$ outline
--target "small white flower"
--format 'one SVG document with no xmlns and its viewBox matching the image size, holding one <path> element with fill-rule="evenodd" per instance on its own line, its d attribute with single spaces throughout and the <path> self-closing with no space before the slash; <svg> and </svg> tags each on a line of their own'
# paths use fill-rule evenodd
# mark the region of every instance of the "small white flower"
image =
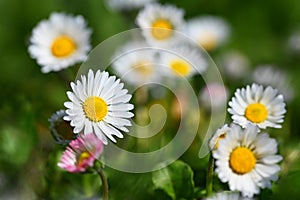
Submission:
<svg viewBox="0 0 300 200">
<path fill-rule="evenodd" d="M 142 42 L 136 41 L 131 41 L 126 44 L 118 51 L 116 53 L 113 57 L 113 61 L 112 66 L 116 72 L 119 77 L 123 80 L 134 85 L 139 86 L 142 84 L 153 81 L 155 82 L 160 80 L 160 75 L 158 72 L 158 68 L 156 65 L 156 52 L 154 49 L 150 49 L 148 45 Z"/>
<path fill-rule="evenodd" d="M 86 22 L 82 16 L 77 16 L 67 15 L 63 13 L 53 13 L 48 20 L 44 20 L 39 23 L 34 29 L 31 36 L 30 41 L 29 52 L 32 58 L 36 59 L 38 64 L 42 66 L 42 72 L 47 73 L 51 71 L 59 71 L 66 68 L 71 66 L 86 59 L 88 53 L 91 48 L 89 40 L 90 40 L 91 30 L 86 27 Z"/>
<path fill-rule="evenodd" d="M 210 150 L 214 150 L 218 149 L 219 145 L 219 142 L 226 137 L 226 135 L 230 128 L 229 128 L 227 124 L 225 124 L 225 125 L 218 129 L 214 134 L 210 140 L 209 143 Z"/>
<path fill-rule="evenodd" d="M 230 108 L 228 110 L 232 117 L 233 121 L 245 128 L 249 124 L 255 124 L 260 128 L 264 129 L 268 127 L 281 128 L 281 124 L 278 124 L 283 122 L 284 115 L 286 112 L 284 100 L 282 95 L 278 94 L 278 91 L 269 86 L 265 88 L 263 86 L 255 84 L 250 85 L 245 88 L 237 89 L 233 98 L 229 103 Z"/>
<path fill-rule="evenodd" d="M 180 76 L 189 77 L 193 75 L 198 73 L 199 74 L 205 71 L 208 65 L 204 57 L 199 49 L 192 46 L 184 45 L 177 45 L 172 47 L 163 49 L 165 50 L 159 50 L 160 60 L 160 64 L 162 65 L 162 69 L 166 75 L 171 76 Z"/>
<path fill-rule="evenodd" d="M 269 138 L 268 133 L 262 133 L 258 134 L 258 128 L 250 124 L 246 129 L 242 129 L 240 126 L 232 124 L 224 139 L 219 142 L 219 146 L 216 151 L 213 151 L 213 156 L 216 160 L 216 172 L 220 180 L 225 183 L 228 182 L 231 191 L 240 191 L 244 197 L 251 197 L 255 194 L 259 194 L 261 188 L 271 188 L 272 184 L 271 181 L 277 181 L 277 174 L 280 170 L 280 167 L 276 164 L 282 160 L 281 155 L 276 155 L 277 151 L 277 143 L 275 139 Z"/>
<path fill-rule="evenodd" d="M 106 0 L 106 1 L 110 7 L 111 8 L 114 10 L 129 10 L 141 8 L 148 4 L 157 1 L 155 0 Z"/>
<path fill-rule="evenodd" d="M 269 85 L 273 87 L 278 89 L 280 93 L 282 93 L 286 101 L 292 100 L 294 95 L 292 94 L 294 93 L 291 87 L 289 78 L 285 71 L 279 69 L 274 66 L 270 65 L 260 65 L 262 66 L 257 66 L 253 73 L 252 77 L 253 81 L 259 84 L 265 85 L 265 86 Z"/>
<path fill-rule="evenodd" d="M 187 21 L 186 30 L 188 35 L 194 40 L 202 47 L 206 50 L 209 51 L 214 49 L 218 47 L 224 43 L 228 39 L 229 33 L 229 27 L 227 23 L 224 19 L 218 17 L 212 16 L 205 16 L 201 17 L 198 17 L 191 19 Z"/>
<path fill-rule="evenodd" d="M 142 33 L 149 44 L 154 45 L 160 46 L 164 46 L 176 43 L 180 40 L 177 33 L 176 35 L 176 31 L 180 31 L 183 29 L 184 21 L 183 17 L 184 15 L 184 11 L 172 5 L 149 4 L 141 11 L 139 13 L 136 19 L 136 22 L 139 27 L 142 28 Z"/>
<path fill-rule="evenodd" d="M 101 72 L 98 70 L 94 76 L 93 70 L 89 70 L 88 76 L 81 76 L 81 81 L 77 80 L 76 84 L 71 81 L 71 85 L 73 92 L 67 91 L 68 98 L 72 101 L 63 103 L 68 109 L 66 110 L 67 116 L 64 117 L 64 120 L 71 121 L 70 123 L 74 128 L 74 133 L 78 133 L 83 130 L 84 134 L 88 134 L 94 132 L 99 139 L 105 144 L 107 144 L 107 136 L 111 141 L 116 142 L 113 136 L 124 138 L 120 130 L 128 132 L 128 129 L 124 126 L 131 126 L 131 123 L 128 119 L 134 115 L 128 111 L 133 109 L 133 105 L 128 103 L 131 98 L 131 94 L 127 94 L 128 90 L 123 89 L 124 84 L 117 80 L 115 76 L 109 76 L 108 72 Z"/>
<path fill-rule="evenodd" d="M 215 82 L 211 82 L 213 83 L 208 83 L 200 92 L 199 97 L 202 104 L 207 108 L 213 108 L 211 107 L 218 109 L 224 108 L 227 102 L 228 94 L 228 89 L 222 84 Z"/>
<path fill-rule="evenodd" d="M 206 200 L 250 200 L 250 198 L 243 197 L 237 192 L 223 191 L 225 192 L 219 192 L 210 197 L 205 199 Z"/>
</svg>

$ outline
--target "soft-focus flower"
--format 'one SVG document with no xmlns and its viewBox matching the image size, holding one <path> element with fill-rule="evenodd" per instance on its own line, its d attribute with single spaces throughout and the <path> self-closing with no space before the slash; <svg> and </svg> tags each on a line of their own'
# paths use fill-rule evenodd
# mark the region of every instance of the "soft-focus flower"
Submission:
<svg viewBox="0 0 300 200">
<path fill-rule="evenodd" d="M 294 32 L 293 32 L 288 39 L 287 45 L 289 49 L 298 54 L 299 52 L 300 54 L 300 32 L 299 30 Z"/>
<path fill-rule="evenodd" d="M 124 138 L 120 130 L 128 132 L 128 129 L 124 126 L 131 126 L 131 122 L 127 119 L 132 117 L 134 115 L 128 111 L 133 109 L 133 105 L 128 103 L 131 98 L 131 96 L 126 89 L 123 89 L 124 84 L 120 83 L 120 79 L 116 80 L 116 76 L 109 76 L 108 72 L 101 72 L 98 70 L 95 75 L 93 71 L 89 69 L 88 76 L 82 75 L 81 80 L 77 80 L 76 84 L 71 81 L 71 85 L 73 92 L 68 91 L 67 94 L 70 101 L 63 104 L 68 108 L 66 111 L 67 115 L 64 119 L 71 122 L 71 124 L 74 128 L 74 133 L 78 133 L 83 130 L 84 134 L 88 134 L 94 132 L 99 139 L 105 144 L 107 144 L 107 136 L 111 141 L 116 142 L 113 136 L 114 135 L 120 138 Z"/>
<path fill-rule="evenodd" d="M 262 85 L 267 86 L 269 85 L 277 89 L 278 89 L 279 92 L 283 94 L 285 100 L 287 101 L 292 100 L 293 96 L 294 96 L 293 91 L 290 84 L 289 85 L 290 81 L 285 71 L 279 69 L 271 65 L 260 65 L 262 66 L 257 66 L 253 73 L 252 79 L 255 82 Z"/>
<path fill-rule="evenodd" d="M 152 49 L 149 49 L 148 45 L 142 42 L 136 41 L 130 41 L 121 48 L 114 56 L 114 61 L 112 64 L 112 66 L 116 72 L 117 75 L 123 80 L 134 85 L 140 86 L 142 84 L 153 81 L 155 82 L 160 80 L 161 76 L 156 65 L 156 59 L 155 55 L 156 51 Z"/>
<path fill-rule="evenodd" d="M 253 84 L 251 86 L 249 85 L 245 88 L 237 89 L 234 96 L 229 103 L 230 108 L 228 110 L 232 117 L 233 121 L 245 128 L 249 124 L 254 124 L 263 129 L 267 127 L 281 128 L 282 127 L 279 123 L 283 122 L 284 115 L 286 112 L 284 100 L 282 95 L 277 93 L 278 91 L 269 86 L 265 88 L 261 85 Z"/>
<path fill-rule="evenodd" d="M 72 173 L 78 173 L 86 171 L 88 168 L 93 166 L 96 159 L 98 159 L 101 154 L 103 150 L 103 145 L 102 141 L 97 138 L 94 134 L 90 133 L 90 134 L 81 135 L 76 139 L 70 142 L 69 146 L 67 147 L 62 156 L 61 159 L 58 164 L 59 167 Z"/>
<path fill-rule="evenodd" d="M 214 49 L 218 47 L 224 43 L 228 39 L 229 33 L 229 27 L 226 21 L 223 19 L 219 17 L 211 16 L 205 16 L 201 17 L 198 17 L 191 19 L 187 21 L 186 30 L 187 34 L 194 40 L 202 47 L 206 50 L 209 51 Z"/>
<path fill-rule="evenodd" d="M 226 104 L 228 96 L 228 89 L 222 84 L 215 82 L 211 82 L 213 83 L 209 83 L 201 90 L 199 95 L 200 101 L 206 108 L 212 108 L 212 107 L 217 109 L 224 108 L 225 105 L 226 107 Z"/>
<path fill-rule="evenodd" d="M 48 20 L 44 20 L 39 23 L 34 29 L 31 36 L 30 41 L 29 52 L 32 58 L 36 59 L 38 64 L 42 66 L 42 72 L 47 73 L 51 71 L 59 71 L 63 69 L 71 66 L 86 59 L 88 53 L 91 48 L 89 40 L 90 40 L 91 30 L 87 28 L 85 20 L 82 16 L 77 16 L 67 15 L 63 13 L 53 13 Z"/>
<path fill-rule="evenodd" d="M 210 150 L 214 150 L 218 149 L 220 140 L 224 139 L 226 135 L 230 128 L 229 128 L 227 124 L 225 124 L 225 125 L 218 129 L 217 130 L 212 137 L 209 142 L 209 146 Z"/>
<path fill-rule="evenodd" d="M 205 199 L 206 200 L 250 200 L 253 198 L 247 198 L 242 196 L 237 192 L 233 192 L 225 191 L 223 192 L 219 192 L 210 197 Z"/>
<path fill-rule="evenodd" d="M 184 21 L 183 17 L 184 15 L 184 11 L 172 5 L 151 4 L 146 6 L 143 10 L 140 11 L 136 19 L 136 22 L 139 27 L 142 28 L 142 32 L 147 42 L 151 45 L 164 46 L 176 43 L 179 41 L 179 36 L 174 32 L 183 30 Z"/>
<path fill-rule="evenodd" d="M 108 2 L 109 7 L 113 9 L 114 10 L 129 10 L 141 8 L 148 4 L 157 1 L 155 0 L 106 0 L 107 4 Z"/>
<path fill-rule="evenodd" d="M 164 71 L 166 75 L 171 76 L 180 76 L 189 77 L 193 75 L 198 73 L 199 74 L 205 71 L 208 65 L 204 57 L 200 51 L 200 50 L 192 46 L 184 45 L 176 45 L 176 46 L 164 49 L 164 50 L 159 51 L 160 59 L 160 63 L 162 71 Z"/>
<path fill-rule="evenodd" d="M 255 194 L 259 194 L 261 188 L 271 188 L 272 184 L 271 181 L 275 181 L 278 179 L 277 174 L 280 170 L 280 166 L 276 164 L 282 160 L 281 155 L 276 155 L 277 151 L 277 143 L 275 139 L 269 138 L 268 133 L 262 133 L 258 134 L 258 128 L 250 124 L 246 129 L 242 129 L 240 126 L 232 124 L 226 134 L 226 137 L 219 142 L 219 147 L 213 152 L 213 156 L 216 160 L 216 172 L 219 178 L 223 183 L 228 182 L 231 191 L 240 191 L 244 197 L 251 197 Z"/>
<path fill-rule="evenodd" d="M 53 137 L 58 144 L 65 144 L 69 143 L 72 139 L 76 138 L 76 135 L 74 134 L 71 126 L 70 123 L 63 120 L 63 117 L 67 115 L 65 112 L 65 110 L 59 110 L 51 116 L 48 121 L 50 122 L 50 130 Z"/>
</svg>

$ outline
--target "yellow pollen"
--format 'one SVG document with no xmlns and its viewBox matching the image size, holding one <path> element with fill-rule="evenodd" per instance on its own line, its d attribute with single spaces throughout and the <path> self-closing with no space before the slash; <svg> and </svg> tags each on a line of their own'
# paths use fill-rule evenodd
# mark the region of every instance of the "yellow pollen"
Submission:
<svg viewBox="0 0 300 200">
<path fill-rule="evenodd" d="M 158 40 L 162 40 L 170 38 L 172 36 L 173 32 L 172 33 L 173 25 L 168 20 L 164 19 L 159 19 L 155 21 L 154 21 L 152 25 L 152 29 L 151 31 L 154 38 Z"/>
<path fill-rule="evenodd" d="M 224 133 L 222 134 L 218 137 L 216 141 L 215 147 L 217 150 L 219 146 L 219 142 L 223 139 L 225 138 L 226 134 L 227 133 Z"/>
<path fill-rule="evenodd" d="M 249 104 L 245 111 L 245 117 L 250 121 L 255 123 L 259 123 L 265 121 L 267 119 L 268 113 L 266 107 L 262 104 L 259 103 Z"/>
<path fill-rule="evenodd" d="M 183 60 L 179 59 L 175 60 L 173 60 L 170 64 L 171 69 L 177 74 L 184 76 L 188 75 L 190 72 L 191 68 L 190 64 Z"/>
<path fill-rule="evenodd" d="M 73 39 L 67 36 L 59 36 L 61 37 L 57 37 L 53 42 L 51 48 L 52 53 L 55 57 L 59 57 L 59 58 L 68 56 L 73 53 L 76 48 L 76 45 Z"/>
<path fill-rule="evenodd" d="M 199 41 L 199 43 L 205 50 L 210 51 L 214 49 L 215 49 L 216 45 L 217 45 L 217 41 L 215 36 L 209 32 L 207 32 L 203 34 Z"/>
<path fill-rule="evenodd" d="M 236 173 L 242 175 L 251 171 L 255 166 L 256 162 L 256 158 L 251 150 L 245 147 L 236 147 L 238 148 L 234 149 L 230 156 L 229 165 L 230 163 L 230 168 Z"/>
<path fill-rule="evenodd" d="M 94 96 L 90 96 L 92 97 L 87 98 L 83 104 L 82 107 L 84 112 L 86 116 L 89 120 L 94 122 L 98 122 L 104 119 L 104 118 L 108 112 L 108 107 L 106 103 L 102 98 Z"/>
<path fill-rule="evenodd" d="M 138 62 L 138 63 L 132 66 L 132 68 L 138 72 L 140 74 L 145 77 L 146 76 L 148 76 L 152 74 L 153 72 L 153 68 L 150 63 L 144 62 Z"/>
<path fill-rule="evenodd" d="M 85 159 L 90 157 L 90 154 L 87 152 L 82 152 L 79 157 L 77 163 L 78 166 L 82 165 L 84 163 L 82 163 Z"/>
</svg>

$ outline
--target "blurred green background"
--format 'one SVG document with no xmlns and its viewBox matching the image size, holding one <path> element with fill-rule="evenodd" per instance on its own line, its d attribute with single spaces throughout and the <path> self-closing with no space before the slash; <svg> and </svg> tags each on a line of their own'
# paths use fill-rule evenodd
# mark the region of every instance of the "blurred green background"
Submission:
<svg viewBox="0 0 300 200">
<path fill-rule="evenodd" d="M 92 29 L 92 45 L 95 46 L 109 37 L 122 31 L 135 27 L 134 20 L 128 21 L 121 12 L 109 10 L 102 0 L 45 0 L 41 1 L 33 0 L 20 1 L 16 0 L 0 0 L 0 83 L 1 87 L 0 98 L 0 199 L 94 199 L 94 191 L 98 191 L 100 185 L 98 177 L 67 174 L 56 168 L 56 163 L 59 152 L 64 148 L 56 145 L 50 134 L 48 119 L 56 110 L 63 108 L 63 103 L 67 100 L 66 91 L 70 87 L 60 79 L 61 74 L 55 73 L 42 74 L 39 67 L 34 60 L 30 58 L 27 50 L 32 29 L 36 26 L 39 21 L 49 17 L 50 13 L 56 11 L 83 15 Z M 274 64 L 281 67 L 291 75 L 292 85 L 295 91 L 295 99 L 286 106 L 288 111 L 283 129 L 270 134 L 279 140 L 280 152 L 284 157 L 282 165 L 283 169 L 280 180 L 274 187 L 275 194 L 267 190 L 262 192 L 260 197 L 264 199 L 280 199 L 288 197 L 298 197 L 300 184 L 300 125 L 298 121 L 300 117 L 300 99 L 297 93 L 300 85 L 300 54 L 288 51 L 287 44 L 289 36 L 296 30 L 300 30 L 300 0 L 264 0 L 241 1 L 233 0 L 199 0 L 195 1 L 172 0 L 159 2 L 174 4 L 186 10 L 186 19 L 196 16 L 205 15 L 215 15 L 223 17 L 231 26 L 232 31 L 230 39 L 226 45 L 218 51 L 212 53 L 213 58 L 224 51 L 233 49 L 241 52 L 248 57 L 251 67 L 261 64 Z M 150 174 L 128 174 L 108 169 L 108 173 L 112 199 L 155 199 L 154 193 L 148 191 L 152 186 Z M 203 186 L 205 174 L 205 167 L 207 160 L 200 160 L 196 153 L 189 155 L 185 155 L 182 159 L 192 167 L 194 172 L 194 179 L 196 186 Z M 231 84 L 225 77 L 225 81 L 230 90 L 230 97 L 237 87 L 244 86 L 245 81 L 241 80 Z M 78 65 L 63 72 L 70 77 L 75 77 Z M 197 152 L 200 145 L 189 151 Z M 131 16 L 137 14 L 133 12 Z"/>
</svg>

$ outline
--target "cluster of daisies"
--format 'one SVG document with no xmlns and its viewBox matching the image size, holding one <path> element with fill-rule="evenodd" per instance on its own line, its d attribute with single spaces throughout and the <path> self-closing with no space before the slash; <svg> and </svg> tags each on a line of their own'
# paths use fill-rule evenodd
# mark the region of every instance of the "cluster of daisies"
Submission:
<svg viewBox="0 0 300 200">
<path fill-rule="evenodd" d="M 284 115 L 286 112 L 283 96 L 275 89 L 269 86 L 265 88 L 261 85 L 253 84 L 241 89 L 237 89 L 233 97 L 229 103 L 228 111 L 232 116 L 233 123 L 229 125 L 225 125 L 217 130 L 211 139 L 209 144 L 216 166 L 215 171 L 222 182 L 228 183 L 230 190 L 235 191 L 240 191 L 242 196 L 252 198 L 254 194 L 259 194 L 261 188 L 272 188 L 272 181 L 277 181 L 280 168 L 278 164 L 282 159 L 281 155 L 277 155 L 278 151 L 277 143 L 275 139 L 269 137 L 269 134 L 261 130 L 269 127 L 274 128 L 282 128 L 281 124 L 284 120 Z"/>
</svg>

